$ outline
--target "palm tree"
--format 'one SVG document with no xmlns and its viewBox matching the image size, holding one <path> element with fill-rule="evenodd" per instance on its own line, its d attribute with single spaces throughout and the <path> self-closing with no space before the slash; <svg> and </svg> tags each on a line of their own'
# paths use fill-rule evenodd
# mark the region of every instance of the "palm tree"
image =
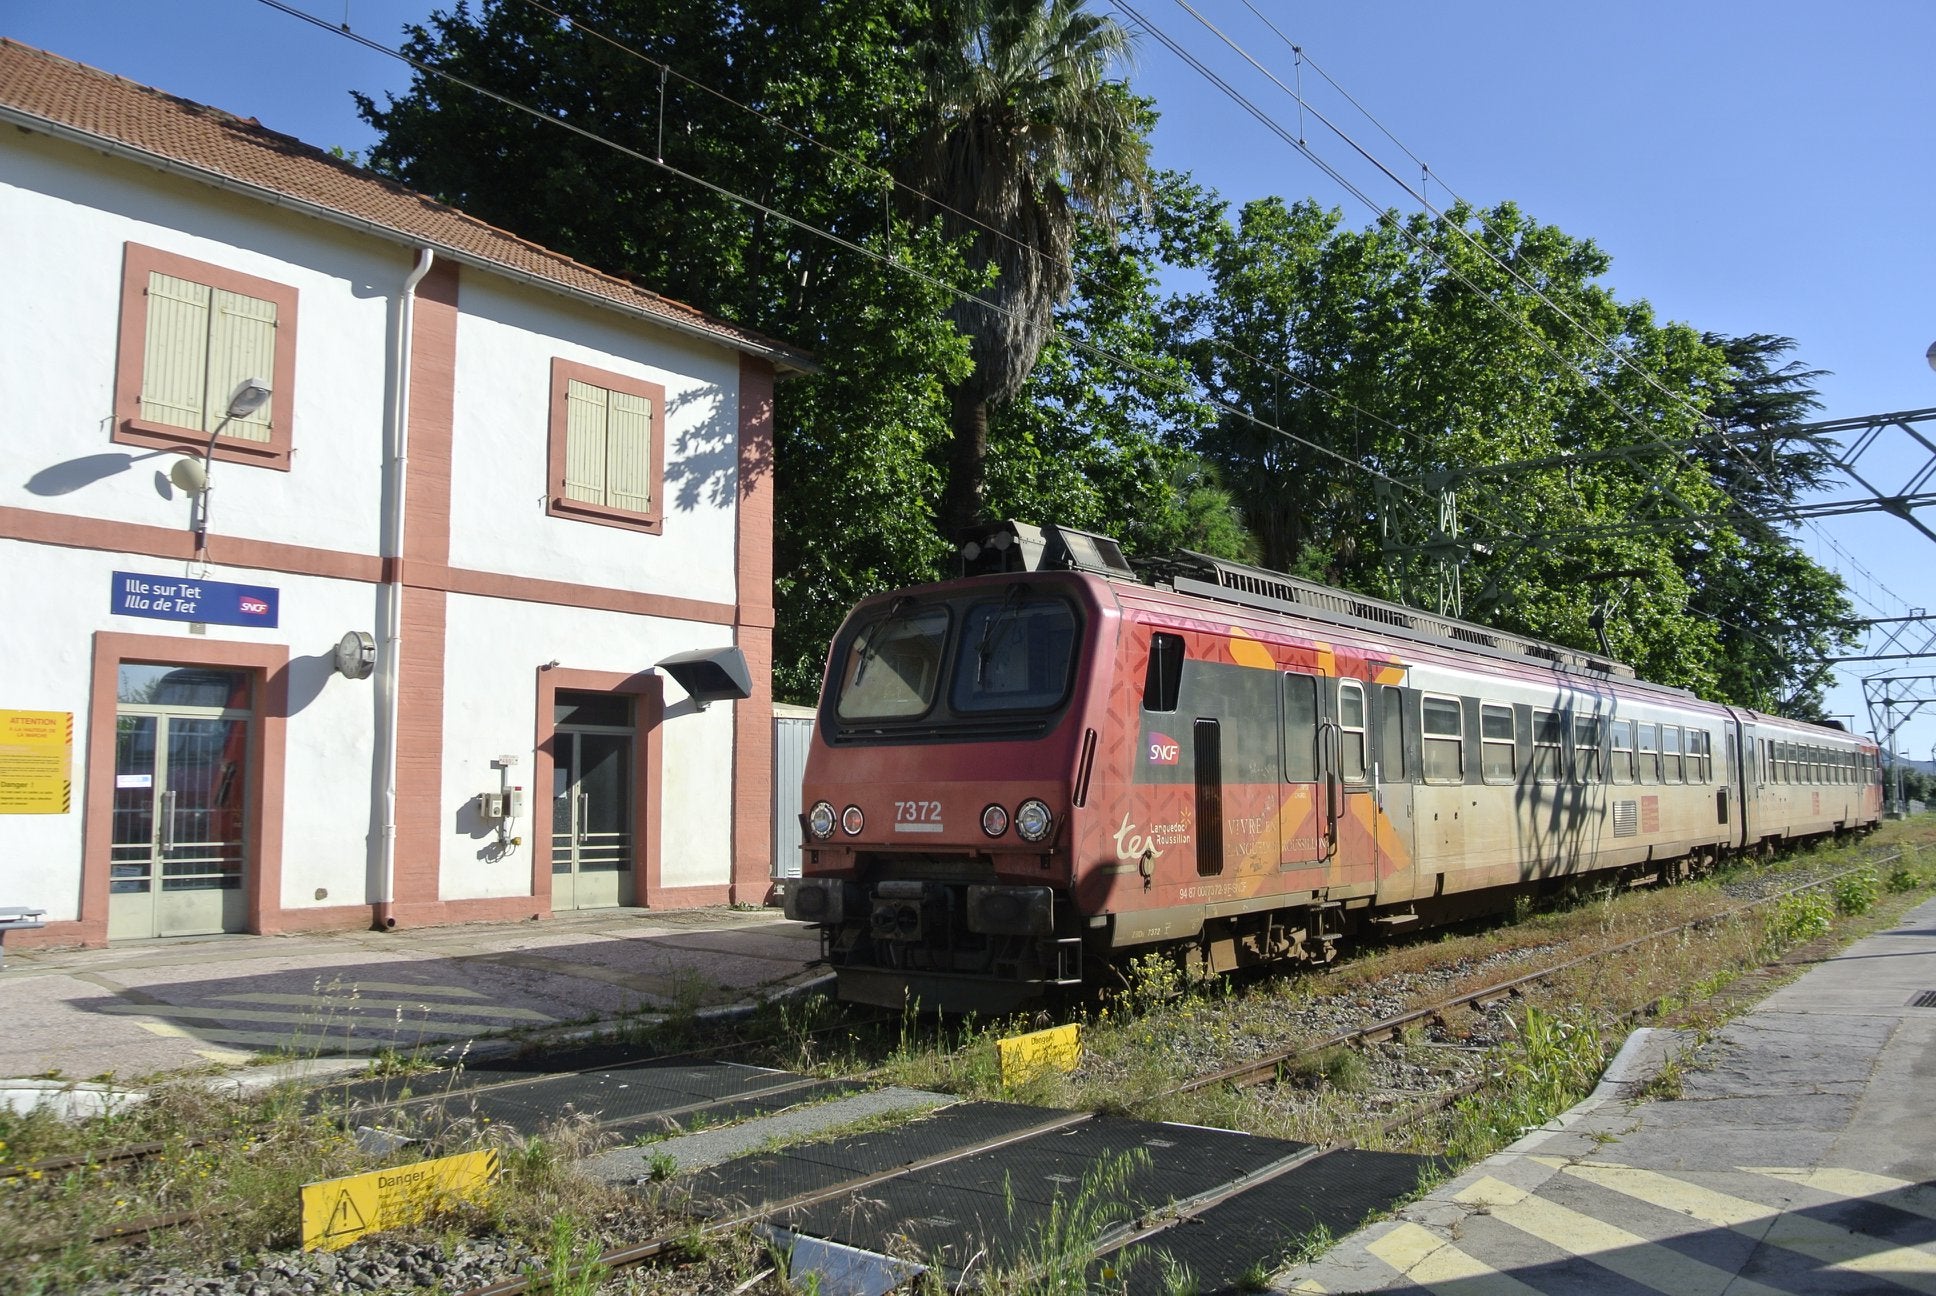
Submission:
<svg viewBox="0 0 1936 1296">
<path fill-rule="evenodd" d="M 940 521 L 949 536 L 981 520 L 989 406 L 1010 400 L 1022 389 L 1050 332 L 1053 309 L 1071 290 L 1074 235 L 1083 216 L 1109 223 L 1126 199 L 1139 198 L 1145 187 L 1148 149 L 1144 108 L 1120 81 L 1105 81 L 1107 68 L 1128 54 L 1129 36 L 1113 19 L 1087 11 L 1083 0 L 932 0 L 930 30 L 914 51 L 923 84 L 922 115 L 900 176 L 917 194 L 919 219 L 938 218 L 944 230 L 989 277 L 974 298 L 958 298 L 951 319 L 969 341 L 974 371 L 949 393 L 954 440 Z"/>
</svg>

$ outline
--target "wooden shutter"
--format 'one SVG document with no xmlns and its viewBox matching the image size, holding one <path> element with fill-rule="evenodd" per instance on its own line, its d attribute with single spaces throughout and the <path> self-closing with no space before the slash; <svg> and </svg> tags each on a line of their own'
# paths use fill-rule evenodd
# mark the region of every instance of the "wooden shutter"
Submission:
<svg viewBox="0 0 1936 1296">
<path fill-rule="evenodd" d="M 606 464 L 607 505 L 614 508 L 643 513 L 651 510 L 654 484 L 651 480 L 652 452 L 653 402 L 646 398 L 615 391 L 607 393 Z"/>
<path fill-rule="evenodd" d="M 565 498 L 590 503 L 605 504 L 607 489 L 607 421 L 608 391 L 576 379 L 567 383 L 567 414 L 565 472 Z"/>
<path fill-rule="evenodd" d="M 215 290 L 211 296 L 205 406 L 206 428 L 211 431 L 222 418 L 238 385 L 251 378 L 270 379 L 274 369 L 277 317 L 275 303 L 229 291 Z M 230 419 L 222 429 L 223 438 L 267 442 L 270 438 L 270 423 L 275 397 L 244 418 Z"/>
<path fill-rule="evenodd" d="M 147 289 L 147 317 L 139 413 L 143 419 L 173 427 L 206 430 L 207 353 L 211 289 L 201 284 L 151 271 Z"/>
</svg>

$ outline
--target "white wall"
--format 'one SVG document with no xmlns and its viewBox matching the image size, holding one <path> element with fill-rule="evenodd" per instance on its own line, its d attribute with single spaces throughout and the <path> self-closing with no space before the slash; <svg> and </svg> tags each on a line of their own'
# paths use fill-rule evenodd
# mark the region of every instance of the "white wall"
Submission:
<svg viewBox="0 0 1936 1296">
<path fill-rule="evenodd" d="M 378 553 L 387 337 L 394 297 L 412 262 L 405 249 L 358 238 L 317 220 L 15 131 L 0 136 L 0 228 L 33 249 L 7 258 L 7 287 L 0 295 L 0 393 L 5 393 L 8 473 L 0 474 L 0 504 L 176 528 L 186 528 L 191 501 L 165 481 L 176 454 L 111 443 L 124 242 L 133 241 L 298 288 L 297 348 L 291 471 L 217 462 L 209 548 L 219 558 L 223 536 L 239 536 L 362 553 Z"/>
<path fill-rule="evenodd" d="M 331 672 L 327 653 L 345 630 L 370 624 L 372 588 L 358 583 L 278 575 L 241 577 L 280 589 L 278 630 L 211 626 L 206 636 L 191 636 L 186 624 L 107 613 L 113 570 L 181 575 L 182 565 L 140 555 L 65 549 L 0 539 L 0 568 L 12 575 L 15 613 L 0 618 L 0 660 L 8 664 L 0 689 L 0 708 L 74 712 L 76 727 L 72 771 L 74 808 L 66 815 L 6 815 L 0 822 L 0 903 L 45 907 L 51 920 L 78 918 L 84 808 L 91 779 L 112 780 L 114 770 L 87 767 L 88 734 L 94 721 L 88 710 L 95 631 L 177 638 L 186 645 L 226 642 L 290 643 L 290 693 L 282 847 L 284 905 L 315 905 L 314 888 L 329 888 L 328 904 L 365 903 L 370 850 L 370 763 L 375 703 L 373 682 L 351 682 Z M 212 579 L 236 578 L 218 569 Z"/>
<path fill-rule="evenodd" d="M 458 566 L 730 604 L 735 600 L 738 407 L 738 362 L 736 353 L 467 271 L 461 285 L 452 478 L 451 563 Z M 659 384 L 667 391 L 663 532 L 660 536 L 546 514 L 551 360 L 556 356 Z"/>
<path fill-rule="evenodd" d="M 551 789 L 534 786 L 537 668 L 555 659 L 562 669 L 634 674 L 673 652 L 730 644 L 731 627 L 640 618 L 592 609 L 541 607 L 487 598 L 451 596 L 447 610 L 444 753 L 441 817 L 448 829 L 441 858 L 443 900 L 530 894 L 530 850 L 536 834 L 550 833 Z M 724 885 L 731 877 L 732 705 L 718 704 L 697 713 L 678 686 L 667 679 L 663 727 L 660 840 L 663 886 Z M 467 800 L 500 784 L 493 756 L 518 754 L 510 782 L 526 787 L 528 814 L 518 830 L 526 842 L 515 855 L 493 860 L 488 847 L 494 839 L 466 811 Z"/>
</svg>

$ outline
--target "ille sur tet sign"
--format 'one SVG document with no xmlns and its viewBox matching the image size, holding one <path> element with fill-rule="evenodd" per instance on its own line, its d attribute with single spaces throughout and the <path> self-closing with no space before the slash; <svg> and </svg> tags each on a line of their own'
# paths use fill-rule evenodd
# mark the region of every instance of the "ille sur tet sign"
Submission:
<svg viewBox="0 0 1936 1296">
<path fill-rule="evenodd" d="M 0 814 L 66 814 L 71 809 L 71 784 L 73 717 L 71 712 L 0 710 Z"/>
<path fill-rule="evenodd" d="M 112 573 L 111 611 L 116 615 L 233 626 L 277 628 L 279 615 L 279 591 L 276 587 L 245 585 L 199 579 L 117 571 Z"/>
</svg>

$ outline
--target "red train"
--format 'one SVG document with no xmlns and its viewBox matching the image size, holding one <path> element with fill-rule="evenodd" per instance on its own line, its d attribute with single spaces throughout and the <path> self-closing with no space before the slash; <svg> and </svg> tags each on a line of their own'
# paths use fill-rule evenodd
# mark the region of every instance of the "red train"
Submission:
<svg viewBox="0 0 1936 1296">
<path fill-rule="evenodd" d="M 1097 961 L 1166 945 L 1207 971 L 1279 960 L 1328 960 L 1338 941 L 1366 928 L 1426 924 L 1506 906 L 1513 896 L 1594 873 L 1629 883 L 1687 875 L 1731 852 L 1874 827 L 1881 811 L 1877 746 L 1848 733 L 1720 705 L 1641 680 L 1613 661 L 1273 573 L 1188 553 L 1143 581 L 1106 536 L 1009 524 L 964 547 L 966 577 L 874 597 L 856 607 L 833 642 L 805 776 L 803 877 L 784 884 L 787 917 L 818 924 L 843 999 L 953 1011 L 1008 1011 L 1053 987 L 1078 985 Z"/>
</svg>

